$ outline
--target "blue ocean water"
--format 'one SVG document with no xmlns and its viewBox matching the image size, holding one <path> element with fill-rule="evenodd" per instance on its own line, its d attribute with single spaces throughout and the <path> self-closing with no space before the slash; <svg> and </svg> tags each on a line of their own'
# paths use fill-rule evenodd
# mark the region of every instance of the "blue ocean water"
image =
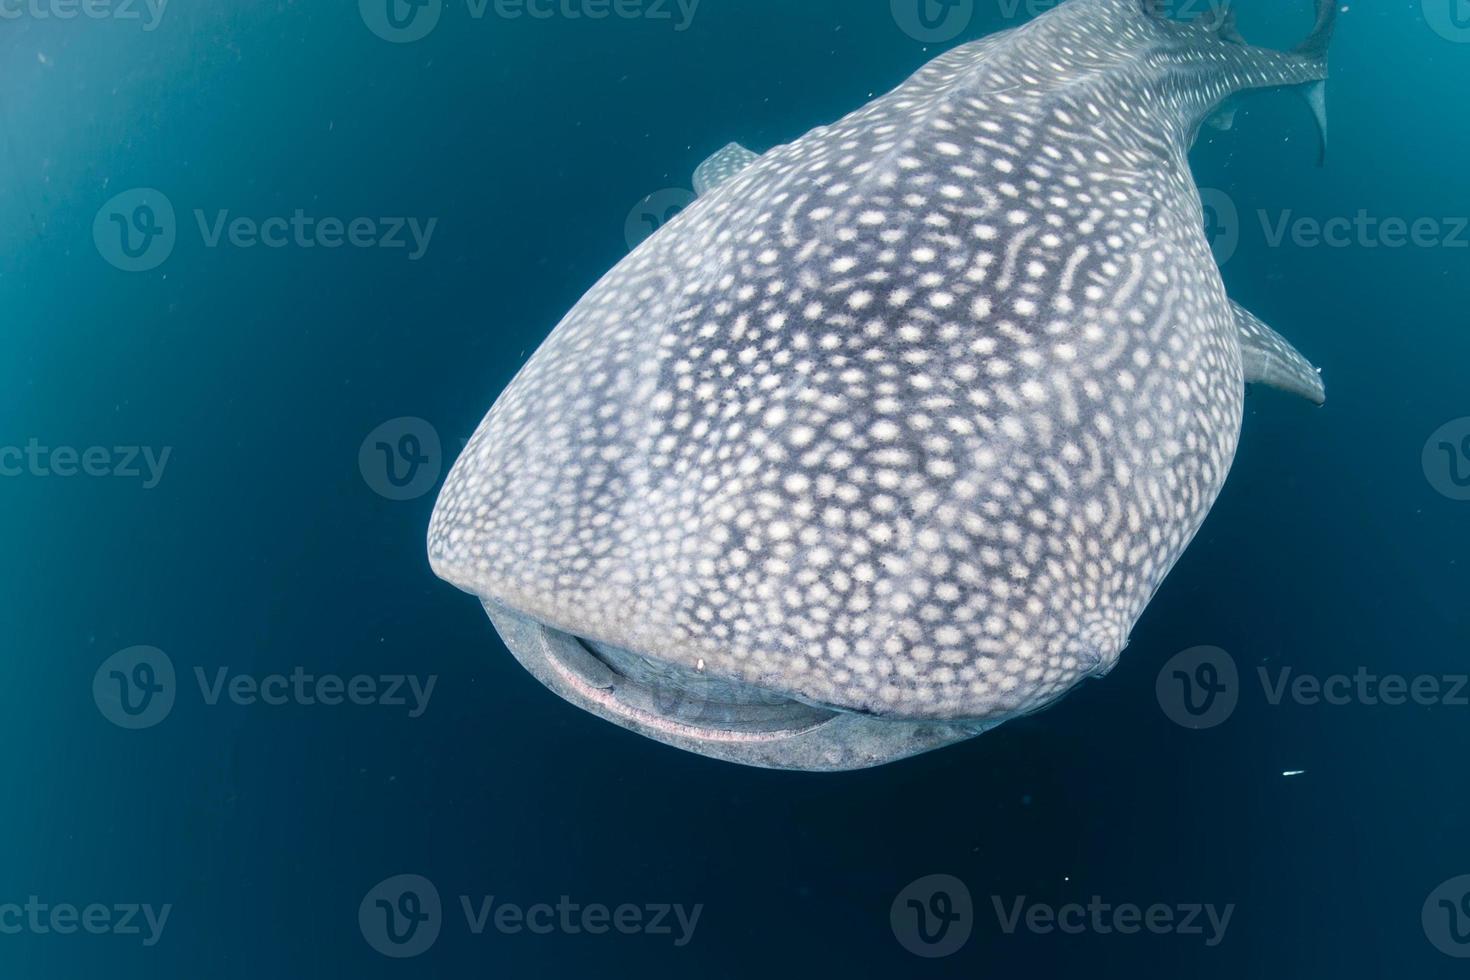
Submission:
<svg viewBox="0 0 1470 980">
<path fill-rule="evenodd" d="M 1252 98 L 1230 132 L 1207 131 L 1193 157 L 1230 290 L 1324 368 L 1330 399 L 1322 410 L 1269 390 L 1250 394 L 1241 452 L 1222 500 L 1138 627 L 1117 671 L 1045 712 L 946 750 L 868 772 L 820 776 L 741 769 L 658 746 L 561 703 L 515 664 L 475 601 L 433 578 L 423 544 L 437 481 L 494 399 L 562 314 L 686 193 L 694 166 L 731 139 L 762 150 L 845 114 L 953 44 L 1020 23 L 1035 5 L 988 0 L 925 8 L 942 40 L 925 44 L 906 0 L 720 0 L 394 5 L 324 3 L 92 4 L 29 0 L 0 8 L 0 308 L 6 310 L 0 420 L 8 654 L 0 662 L 0 775 L 12 799 L 0 820 L 0 976 L 21 978 L 940 976 L 1450 977 L 1470 954 L 1470 691 L 1461 690 L 1470 651 L 1470 413 L 1465 83 L 1470 79 L 1470 10 L 1459 0 L 1344 5 L 1329 87 L 1331 153 L 1319 170 L 1310 111 L 1288 92 Z M 1240 0 L 1241 28 L 1254 42 L 1287 47 L 1310 28 L 1309 4 Z M 1216 686 L 1207 718 L 1182 706 L 1176 675 Z"/>
</svg>

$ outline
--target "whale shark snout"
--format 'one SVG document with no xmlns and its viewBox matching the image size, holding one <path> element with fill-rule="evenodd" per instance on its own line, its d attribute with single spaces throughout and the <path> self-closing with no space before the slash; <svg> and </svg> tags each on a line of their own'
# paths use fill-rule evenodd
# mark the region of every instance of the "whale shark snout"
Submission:
<svg viewBox="0 0 1470 980">
<path fill-rule="evenodd" d="M 483 596 L 504 591 L 501 583 L 486 582 L 487 569 L 456 565 L 445 550 L 431 549 L 431 563 L 438 576 L 481 598 L 483 607 L 507 648 L 530 674 L 557 695 L 592 714 L 654 740 L 715 759 L 763 768 L 809 771 L 844 771 L 878 766 L 969 739 L 1001 723 L 997 720 L 944 720 L 880 716 L 804 699 L 800 692 L 783 687 L 779 677 L 753 683 L 723 676 L 700 657 L 689 658 L 687 668 L 676 653 L 660 655 L 626 649 L 559 627 Z"/>
</svg>

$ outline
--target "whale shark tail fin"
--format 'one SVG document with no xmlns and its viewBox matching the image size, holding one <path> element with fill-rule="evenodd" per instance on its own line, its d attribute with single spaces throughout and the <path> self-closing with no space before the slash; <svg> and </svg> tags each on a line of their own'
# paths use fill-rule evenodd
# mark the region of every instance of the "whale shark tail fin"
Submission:
<svg viewBox="0 0 1470 980">
<path fill-rule="evenodd" d="M 1328 143 L 1328 126 L 1326 96 L 1326 78 L 1328 53 L 1335 31 L 1339 9 L 1336 0 L 1317 0 L 1317 22 L 1311 35 L 1294 52 L 1321 65 L 1323 77 L 1308 84 L 1301 90 L 1317 121 L 1320 135 L 1319 166 L 1325 165 Z"/>
<path fill-rule="evenodd" d="M 1324 63 L 1334 34 L 1340 9 L 1338 5 L 1341 0 L 1316 0 L 1316 22 L 1310 36 L 1290 53 Z M 1229 0 L 1211 0 L 1211 9 L 1196 15 L 1192 24 L 1204 26 L 1224 40 L 1244 46 L 1249 46 L 1238 30 L 1236 13 Z M 1139 0 L 1143 13 L 1155 22 L 1171 22 L 1172 18 L 1170 0 Z"/>
<path fill-rule="evenodd" d="M 1225 7 L 1201 14 L 1190 23 L 1176 22 L 1174 32 L 1195 39 L 1185 45 L 1204 49 L 1212 65 L 1219 66 L 1225 73 L 1226 98 L 1245 90 L 1284 87 L 1297 87 L 1314 114 L 1320 137 L 1319 165 L 1325 162 L 1328 133 L 1325 82 L 1328 72 L 1328 52 L 1333 39 L 1339 14 L 1338 0 L 1316 0 L 1316 21 L 1310 35 L 1291 51 L 1267 49 L 1250 45 L 1240 33 L 1233 9 Z M 1145 11 L 1159 23 L 1170 23 L 1162 0 L 1143 0 Z M 1208 120 L 1219 129 L 1233 118 L 1228 108 Z"/>
</svg>

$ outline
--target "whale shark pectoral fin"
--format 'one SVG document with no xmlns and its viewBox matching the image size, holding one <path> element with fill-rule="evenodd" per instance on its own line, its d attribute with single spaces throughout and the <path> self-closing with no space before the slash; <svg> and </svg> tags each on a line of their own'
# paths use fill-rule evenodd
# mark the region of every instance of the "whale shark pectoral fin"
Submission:
<svg viewBox="0 0 1470 980">
<path fill-rule="evenodd" d="M 1233 129 L 1238 111 L 1238 106 L 1232 103 L 1227 103 L 1206 120 L 1206 124 L 1214 129 L 1222 131 L 1229 131 Z"/>
<path fill-rule="evenodd" d="M 1319 371 L 1283 337 L 1255 316 L 1237 304 L 1232 303 L 1241 344 L 1246 383 L 1263 384 L 1304 397 L 1318 405 L 1324 404 L 1326 399 L 1325 386 Z"/>
<path fill-rule="evenodd" d="M 733 141 L 701 163 L 694 173 L 693 184 L 696 194 L 702 197 L 739 174 L 758 159 L 758 154 Z"/>
</svg>

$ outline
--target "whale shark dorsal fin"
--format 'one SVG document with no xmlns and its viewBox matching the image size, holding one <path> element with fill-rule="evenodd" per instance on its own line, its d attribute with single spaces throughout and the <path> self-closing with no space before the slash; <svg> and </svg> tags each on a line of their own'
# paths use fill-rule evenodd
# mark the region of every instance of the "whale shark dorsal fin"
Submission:
<svg viewBox="0 0 1470 980">
<path fill-rule="evenodd" d="M 1254 315 L 1237 304 L 1232 303 L 1241 344 L 1246 383 L 1267 385 L 1305 398 L 1319 405 L 1324 404 L 1326 397 L 1325 386 L 1319 371 L 1283 337 Z"/>
<path fill-rule="evenodd" d="M 741 145 L 731 142 L 700 164 L 693 177 L 693 184 L 696 194 L 702 197 L 736 176 L 757 160 L 759 155 Z"/>
</svg>

